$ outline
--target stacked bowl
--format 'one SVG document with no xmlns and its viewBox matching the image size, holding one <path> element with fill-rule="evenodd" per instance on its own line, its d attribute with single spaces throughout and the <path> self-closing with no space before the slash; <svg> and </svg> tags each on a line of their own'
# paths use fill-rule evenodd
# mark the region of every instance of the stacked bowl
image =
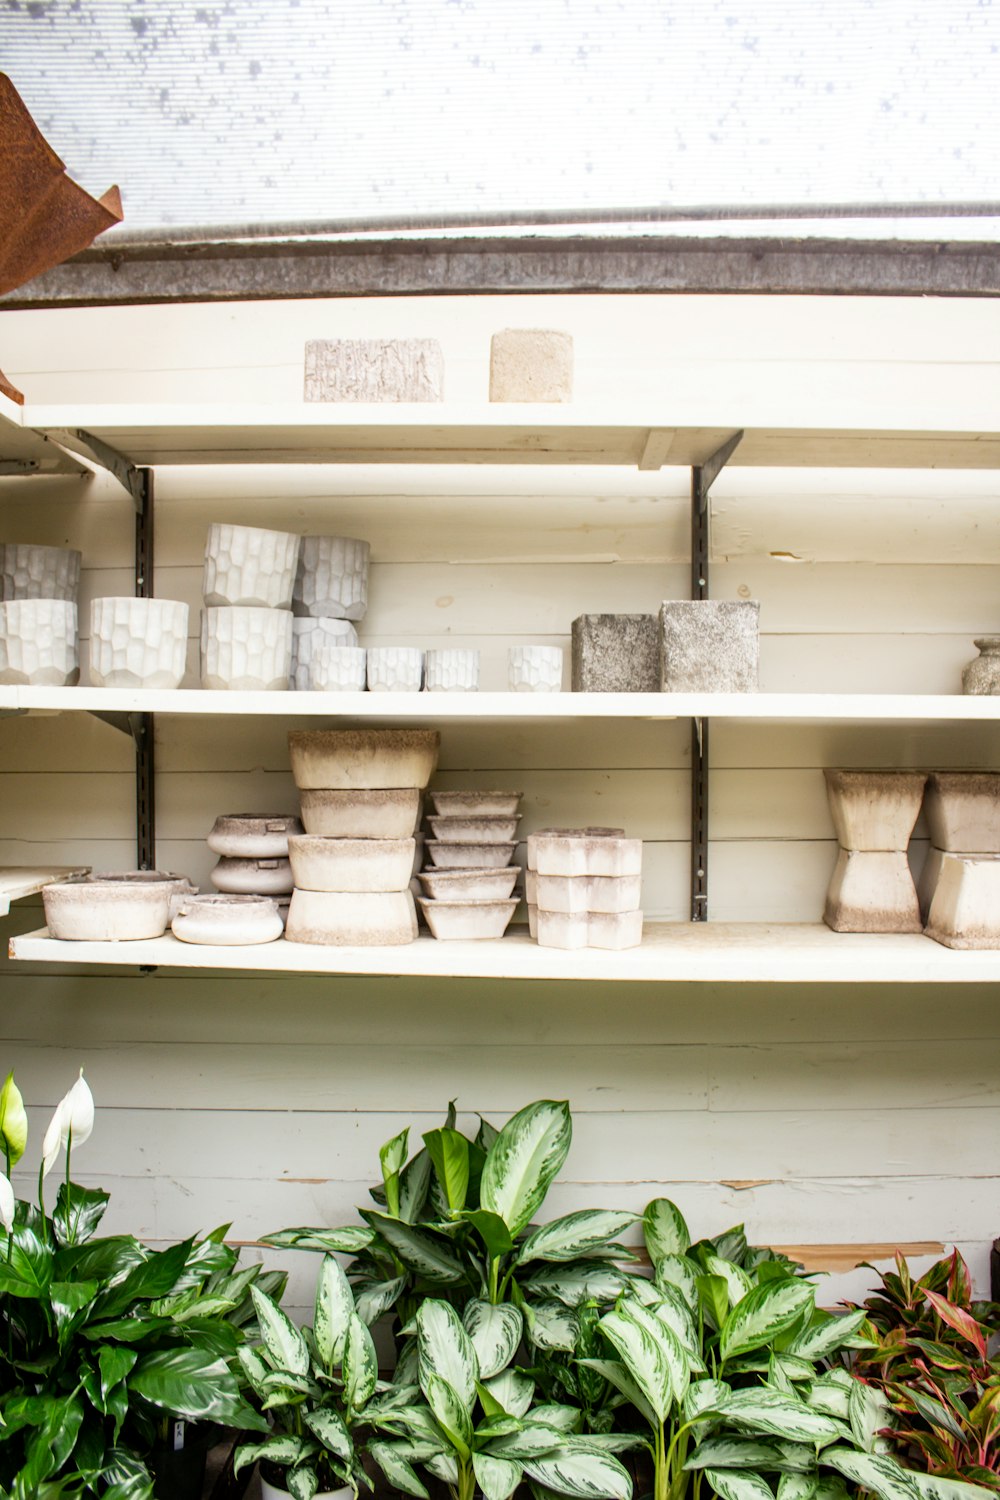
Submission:
<svg viewBox="0 0 1000 1500">
<path fill-rule="evenodd" d="M 287 690 L 291 673 L 293 629 L 292 603 L 300 545 L 297 534 L 214 522 L 209 528 L 204 569 L 201 633 L 201 680 L 204 688 L 252 691 Z"/>
<path fill-rule="evenodd" d="M 430 795 L 435 811 L 426 818 L 431 836 L 424 845 L 430 861 L 418 878 L 426 894 L 419 899 L 423 915 L 435 939 L 489 939 L 502 937 L 519 902 L 512 895 L 520 868 L 512 862 L 517 846 L 520 791 L 432 791 Z"/>
<path fill-rule="evenodd" d="M 419 846 L 415 836 L 421 813 L 422 793 L 436 767 L 441 735 L 434 729 L 352 729 L 348 730 L 299 730 L 288 733 L 292 771 L 300 796 L 304 834 L 289 836 L 289 855 L 294 885 L 286 929 L 288 941 L 340 946 L 378 946 L 410 943 L 417 935 L 416 913 L 410 888 Z"/>
<path fill-rule="evenodd" d="M 302 537 L 292 595 L 293 629 L 290 687 L 299 690 L 321 689 L 364 690 L 366 683 L 366 653 L 359 645 L 354 623 L 364 618 L 367 608 L 370 544 L 363 540 L 343 537 L 306 535 Z"/>
<path fill-rule="evenodd" d="M 644 918 L 640 907 L 641 891 L 642 840 L 626 838 L 622 829 L 589 827 L 574 829 L 545 829 L 528 836 L 526 888 L 531 936 L 542 946 L 570 949 L 589 947 L 619 950 L 640 945 Z"/>
<path fill-rule="evenodd" d="M 210 849 L 220 857 L 210 873 L 210 880 L 217 891 L 230 899 L 230 917 L 235 925 L 237 910 L 245 922 L 253 915 L 246 902 L 235 902 L 235 897 L 250 897 L 268 901 L 283 920 L 287 913 L 293 883 L 289 855 L 289 836 L 303 832 L 299 817 L 286 814 L 220 814 L 206 840 Z M 226 903 L 217 900 L 212 909 L 213 923 L 220 926 L 226 919 Z M 275 936 L 274 925 L 269 915 L 264 927 Z M 186 936 L 175 928 L 175 935 Z"/>
<path fill-rule="evenodd" d="M 75 685 L 79 680 L 78 607 L 81 553 L 71 549 L 32 544 L 0 543 L 0 683 L 57 686 Z"/>
</svg>

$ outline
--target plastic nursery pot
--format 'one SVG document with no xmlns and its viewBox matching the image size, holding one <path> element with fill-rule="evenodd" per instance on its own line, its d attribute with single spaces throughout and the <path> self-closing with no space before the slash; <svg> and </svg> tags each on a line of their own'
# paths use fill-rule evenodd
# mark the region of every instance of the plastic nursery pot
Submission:
<svg viewBox="0 0 1000 1500">
<path fill-rule="evenodd" d="M 220 1429 L 213 1424 L 197 1424 L 178 1421 L 171 1424 L 167 1443 L 155 1445 L 147 1461 L 153 1476 L 153 1493 L 157 1500 L 201 1500 L 204 1488 L 207 1454 L 219 1437 Z M 175 1436 L 183 1444 L 179 1447 L 172 1447 L 172 1441 Z"/>
<path fill-rule="evenodd" d="M 260 1479 L 262 1500 L 289 1500 L 289 1492 L 268 1480 L 260 1470 Z M 327 1491 L 315 1491 L 314 1500 L 353 1500 L 353 1492 L 350 1487 L 345 1486 L 335 1490 Z M 281 1471 L 270 1471 L 276 1474 Z"/>
</svg>

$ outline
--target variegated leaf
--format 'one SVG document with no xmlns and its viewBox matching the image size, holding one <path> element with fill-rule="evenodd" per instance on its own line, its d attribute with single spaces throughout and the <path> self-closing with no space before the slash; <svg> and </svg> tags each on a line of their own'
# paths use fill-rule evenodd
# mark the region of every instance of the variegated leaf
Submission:
<svg viewBox="0 0 1000 1500">
<path fill-rule="evenodd" d="M 425 1466 L 433 1476 L 452 1486 L 457 1486 L 459 1477 L 458 1464 L 454 1456 L 442 1453 L 434 1456 L 426 1461 Z"/>
<path fill-rule="evenodd" d="M 529 1410 L 534 1394 L 534 1381 L 515 1370 L 508 1369 L 497 1376 L 483 1383 L 483 1387 L 506 1414 L 516 1417 L 523 1417 Z"/>
<path fill-rule="evenodd" d="M 478 1364 L 472 1343 L 456 1312 L 448 1303 L 435 1299 L 426 1299 L 417 1311 L 420 1384 L 426 1395 L 430 1376 L 435 1375 L 445 1380 L 456 1394 L 467 1414 L 471 1413 L 474 1402 L 476 1383 L 479 1378 Z"/>
<path fill-rule="evenodd" d="M 716 1469 L 705 1471 L 705 1477 L 721 1500 L 774 1500 L 774 1494 L 767 1482 L 759 1475 L 749 1472 Z"/>
<path fill-rule="evenodd" d="M 564 1268 L 555 1268 L 532 1275 L 525 1288 L 534 1296 L 557 1300 L 574 1309 L 590 1299 L 600 1303 L 612 1303 L 629 1285 L 627 1275 L 610 1265 L 595 1260 Z"/>
<path fill-rule="evenodd" d="M 525 1472 L 538 1482 L 557 1493 L 579 1500 L 632 1500 L 632 1481 L 626 1470 L 612 1455 L 591 1452 L 576 1448 L 570 1439 L 553 1456 L 525 1461 Z"/>
<path fill-rule="evenodd" d="M 327 1370 L 331 1371 L 342 1359 L 350 1318 L 355 1312 L 354 1296 L 343 1270 L 333 1256 L 324 1256 L 320 1269 L 315 1306 L 313 1333 L 320 1359 Z"/>
<path fill-rule="evenodd" d="M 620 1308 L 602 1317 L 598 1326 L 618 1355 L 629 1375 L 642 1393 L 658 1422 L 664 1422 L 673 1402 L 673 1386 L 667 1356 L 660 1341 L 635 1319 Z"/>
<path fill-rule="evenodd" d="M 848 1422 L 850 1413 L 850 1394 L 836 1385 L 831 1385 L 819 1379 L 813 1382 L 812 1386 L 805 1394 L 806 1403 L 815 1410 L 821 1411 L 841 1421 Z"/>
<path fill-rule="evenodd" d="M 709 1253 L 705 1255 L 705 1267 L 708 1274 L 722 1279 L 726 1283 L 728 1300 L 731 1308 L 740 1302 L 753 1288 L 753 1281 L 741 1268 L 731 1261 L 717 1255 Z"/>
<path fill-rule="evenodd" d="M 354 1446 L 343 1420 L 337 1412 L 328 1408 L 322 1408 L 304 1412 L 303 1421 L 329 1451 L 350 1463 L 354 1454 Z"/>
<path fill-rule="evenodd" d="M 369 1327 L 394 1305 L 407 1285 L 405 1278 L 399 1277 L 388 1281 L 365 1284 L 355 1291 L 355 1302 L 357 1313 Z"/>
<path fill-rule="evenodd" d="M 816 1500 L 853 1500 L 857 1493 L 854 1488 L 849 1488 L 843 1479 L 835 1475 L 821 1475 L 816 1490 Z"/>
<path fill-rule="evenodd" d="M 555 1403 L 548 1403 L 535 1406 L 532 1410 L 532 1421 L 569 1433 L 578 1432 L 582 1426 L 583 1416 L 581 1410 L 577 1407 Z"/>
<path fill-rule="evenodd" d="M 236 1474 L 249 1464 L 263 1459 L 281 1466 L 289 1465 L 301 1460 L 309 1453 L 311 1447 L 301 1437 L 290 1435 L 273 1436 L 262 1442 L 242 1444 L 236 1449 L 232 1471 Z"/>
<path fill-rule="evenodd" d="M 348 1324 L 343 1353 L 343 1375 L 346 1399 L 350 1407 L 357 1409 L 363 1406 L 375 1391 L 378 1378 L 377 1356 L 370 1331 L 357 1314 L 352 1314 Z"/>
<path fill-rule="evenodd" d="M 506 1124 L 488 1152 L 480 1187 L 480 1206 L 500 1217 L 514 1236 L 532 1220 L 568 1154 L 572 1130 L 569 1107 L 565 1101 L 539 1100 L 517 1112 Z"/>
<path fill-rule="evenodd" d="M 466 1269 L 463 1262 L 445 1238 L 417 1226 L 413 1226 L 384 1214 L 365 1210 L 368 1221 L 389 1245 L 403 1264 L 431 1283 L 451 1286 L 466 1279 Z"/>
<path fill-rule="evenodd" d="M 671 1326 L 660 1317 L 656 1309 L 648 1308 L 634 1300 L 623 1298 L 619 1304 L 619 1311 L 636 1321 L 644 1331 L 658 1342 L 666 1358 L 671 1389 L 674 1401 L 679 1404 L 683 1401 L 690 1380 L 691 1368 L 691 1358 Z M 700 1357 L 696 1363 L 702 1369 Z"/>
<path fill-rule="evenodd" d="M 368 1452 L 391 1485 L 405 1494 L 417 1497 L 417 1500 L 429 1500 L 429 1493 L 409 1461 L 402 1451 L 405 1445 L 399 1445 L 380 1440 L 371 1440 L 368 1445 Z"/>
<path fill-rule="evenodd" d="M 671 1254 L 663 1256 L 654 1263 L 654 1281 L 657 1287 L 664 1288 L 669 1285 L 676 1287 L 693 1313 L 698 1307 L 698 1292 L 697 1279 L 700 1271 L 691 1260 L 681 1254 Z"/>
<path fill-rule="evenodd" d="M 270 1372 L 257 1350 L 248 1345 L 239 1347 L 238 1357 L 243 1370 L 251 1387 L 259 1394 L 263 1394 L 265 1389 L 264 1382 Z"/>
<path fill-rule="evenodd" d="M 436 1421 L 451 1443 L 462 1463 L 469 1458 L 472 1439 L 472 1425 L 469 1411 L 449 1381 L 432 1371 L 427 1377 L 425 1394 Z"/>
<path fill-rule="evenodd" d="M 695 1354 L 701 1344 L 691 1311 L 683 1295 L 675 1286 L 665 1286 L 657 1289 L 659 1294 L 656 1300 L 647 1304 L 654 1315 L 662 1322 L 670 1327 L 687 1351 L 696 1368 L 702 1368 L 701 1358 Z"/>
<path fill-rule="evenodd" d="M 785 1347 L 787 1353 L 815 1362 L 825 1359 L 845 1346 L 858 1332 L 866 1318 L 865 1310 L 856 1313 L 839 1316 L 819 1314 Z"/>
<path fill-rule="evenodd" d="M 720 1409 L 727 1418 L 739 1426 L 799 1442 L 810 1442 L 820 1445 L 845 1436 L 845 1427 L 834 1419 L 811 1409 L 798 1399 L 759 1388 L 732 1392 Z"/>
<path fill-rule="evenodd" d="M 818 1486 L 818 1474 L 784 1473 L 780 1478 L 778 1487 L 777 1500 L 813 1500 Z"/>
<path fill-rule="evenodd" d="M 660 1424 L 660 1419 L 625 1365 L 620 1360 L 606 1360 L 594 1358 L 580 1359 L 579 1364 L 595 1371 L 626 1398 L 635 1408 L 651 1428 L 657 1428 Z"/>
<path fill-rule="evenodd" d="M 555 1301 L 530 1304 L 529 1337 L 535 1347 L 551 1351 L 572 1352 L 575 1348 L 579 1330 L 576 1312 Z"/>
<path fill-rule="evenodd" d="M 520 1462 L 532 1458 L 536 1458 L 548 1453 L 564 1441 L 566 1435 L 546 1425 L 533 1422 L 521 1426 L 520 1430 L 489 1440 L 488 1452 L 495 1456 Z"/>
<path fill-rule="evenodd" d="M 522 1469 L 518 1463 L 492 1456 L 484 1452 L 474 1452 L 472 1462 L 476 1479 L 485 1500 L 508 1500 L 522 1479 Z"/>
<path fill-rule="evenodd" d="M 275 1367 L 295 1374 L 306 1375 L 310 1368 L 309 1351 L 302 1333 L 273 1300 L 252 1286 L 250 1290 L 265 1348 Z"/>
<path fill-rule="evenodd" d="M 337 1228 L 325 1229 L 304 1227 L 287 1229 L 262 1237 L 261 1243 L 278 1248 L 295 1248 L 330 1253 L 357 1254 L 370 1246 L 375 1238 L 374 1230 L 361 1226 L 345 1226 Z"/>
<path fill-rule="evenodd" d="M 880 1496 L 882 1500 L 915 1500 L 919 1493 L 912 1481 L 914 1477 L 890 1458 L 856 1452 L 846 1448 L 831 1448 L 824 1452 L 823 1461 L 853 1483 Z"/>
<path fill-rule="evenodd" d="M 486 1380 L 498 1374 L 510 1363 L 519 1345 L 523 1330 L 523 1318 L 519 1310 L 511 1304 L 493 1304 L 481 1299 L 474 1299 L 465 1306 L 462 1321 L 471 1341 L 479 1367 L 479 1378 Z"/>
<path fill-rule="evenodd" d="M 721 1411 L 732 1393 L 731 1388 L 727 1383 L 712 1379 L 693 1382 L 689 1387 L 682 1405 L 683 1414 L 686 1421 L 693 1421 L 707 1413 Z"/>
<path fill-rule="evenodd" d="M 516 1259 L 520 1265 L 533 1260 L 560 1263 L 575 1260 L 595 1253 L 614 1241 L 637 1221 L 637 1216 L 630 1212 L 594 1209 L 573 1212 L 536 1229 L 520 1245 Z"/>
<path fill-rule="evenodd" d="M 663 1197 L 651 1201 L 646 1207 L 643 1217 L 643 1230 L 647 1250 L 655 1268 L 659 1261 L 668 1256 L 684 1256 L 691 1243 L 688 1228 L 681 1212 L 673 1202 Z"/>
<path fill-rule="evenodd" d="M 894 1419 L 892 1409 L 885 1394 L 876 1387 L 864 1384 L 860 1381 L 852 1378 L 847 1395 L 847 1418 L 858 1446 L 867 1452 L 874 1452 L 879 1431 L 892 1425 Z"/>
<path fill-rule="evenodd" d="M 923 1500 L 984 1500 L 984 1486 L 975 1485 L 969 1482 L 950 1478 L 940 1475 L 910 1471 L 907 1476 Z"/>
<path fill-rule="evenodd" d="M 789 1329 L 806 1314 L 813 1304 L 815 1294 L 811 1284 L 801 1279 L 790 1278 L 779 1281 L 769 1281 L 752 1289 L 733 1307 L 720 1332 L 720 1351 L 723 1361 L 772 1343 L 777 1336 Z"/>
<path fill-rule="evenodd" d="M 432 1169 L 432 1164 L 426 1149 L 421 1149 L 401 1171 L 399 1183 L 399 1217 L 407 1223 L 415 1223 L 426 1205 Z"/>
<path fill-rule="evenodd" d="M 784 1376 L 791 1382 L 806 1382 L 815 1378 L 816 1370 L 812 1361 L 798 1356 L 786 1353 L 776 1353 L 773 1357 L 774 1364 L 781 1369 Z"/>
<path fill-rule="evenodd" d="M 783 1467 L 780 1452 L 776 1444 L 770 1444 L 757 1439 L 719 1435 L 706 1437 L 688 1458 L 684 1469 L 725 1468 L 771 1470 L 777 1471 Z"/>
<path fill-rule="evenodd" d="M 380 1162 L 388 1211 L 394 1217 L 399 1217 L 400 1201 L 399 1175 L 406 1160 L 408 1148 L 408 1127 L 384 1144 L 380 1150 Z"/>
<path fill-rule="evenodd" d="M 455 1129 L 444 1128 L 424 1133 L 423 1140 L 434 1167 L 438 1183 L 444 1195 L 449 1211 L 459 1213 L 465 1206 L 469 1183 L 469 1141 Z"/>
</svg>

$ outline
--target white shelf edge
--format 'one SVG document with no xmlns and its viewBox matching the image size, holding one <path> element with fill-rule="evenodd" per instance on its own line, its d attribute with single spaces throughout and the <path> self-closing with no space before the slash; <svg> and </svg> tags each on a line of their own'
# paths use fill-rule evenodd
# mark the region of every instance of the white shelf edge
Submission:
<svg viewBox="0 0 1000 1500">
<path fill-rule="evenodd" d="M 56 941 L 43 929 L 10 939 L 9 954 L 14 960 L 61 964 L 131 966 L 356 975 L 672 983 L 931 983 L 996 982 L 1000 979 L 1000 951 L 955 952 L 919 935 L 835 934 L 822 925 L 646 923 L 642 946 L 620 952 L 587 949 L 567 951 L 540 947 L 520 931 L 489 942 L 440 942 L 426 936 L 401 947 L 329 948 L 279 941 L 237 948 L 185 944 L 171 936 L 126 943 Z"/>
<path fill-rule="evenodd" d="M 89 873 L 90 866 L 59 867 L 0 866 L 0 916 L 8 915 L 11 902 L 39 893 L 45 885 L 62 882 L 74 876 Z"/>
</svg>

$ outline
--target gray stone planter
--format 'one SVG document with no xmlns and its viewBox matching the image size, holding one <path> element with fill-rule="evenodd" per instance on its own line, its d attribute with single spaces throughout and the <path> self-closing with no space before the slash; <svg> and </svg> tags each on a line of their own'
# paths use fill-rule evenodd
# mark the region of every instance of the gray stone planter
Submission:
<svg viewBox="0 0 1000 1500">
<path fill-rule="evenodd" d="M 663 601 L 660 610 L 661 653 L 661 688 L 668 692 L 713 692 L 752 693 L 758 690 L 759 638 L 759 604 L 755 602 L 702 601 Z"/>
<path fill-rule="evenodd" d="M 659 623 L 654 615 L 581 615 L 572 624 L 572 690 L 596 692 L 659 692 L 661 687 Z"/>
</svg>

